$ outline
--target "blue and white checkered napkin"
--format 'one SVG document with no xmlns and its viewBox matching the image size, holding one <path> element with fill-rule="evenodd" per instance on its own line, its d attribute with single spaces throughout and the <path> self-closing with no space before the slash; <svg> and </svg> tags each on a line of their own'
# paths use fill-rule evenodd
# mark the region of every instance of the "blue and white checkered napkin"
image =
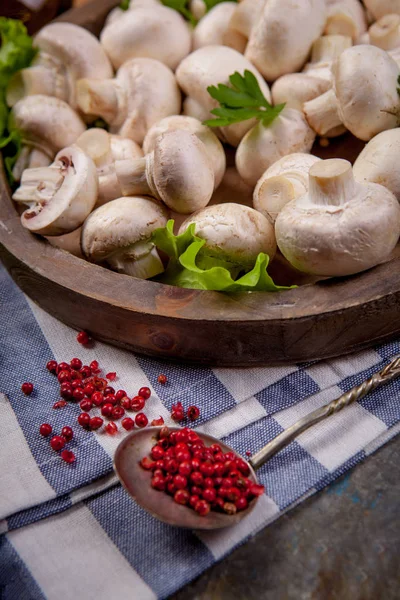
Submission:
<svg viewBox="0 0 400 600">
<path fill-rule="evenodd" d="M 0 595 L 4 600 L 93 598 L 105 600 L 161 598 L 171 594 L 285 511 L 329 483 L 370 454 L 400 431 L 399 380 L 377 390 L 361 401 L 305 433 L 261 468 L 258 474 L 267 491 L 249 517 L 233 528 L 215 532 L 194 532 L 177 529 L 158 522 L 135 504 L 117 482 L 112 472 L 112 454 L 123 436 L 122 432 L 113 437 L 98 433 L 89 433 L 76 426 L 74 440 L 68 445 L 77 455 L 76 464 L 66 465 L 49 447 L 49 442 L 38 435 L 39 424 L 50 421 L 57 432 L 64 425 L 74 423 L 80 407 L 70 405 L 58 411 L 51 408 L 58 395 L 57 381 L 44 369 L 48 359 L 69 360 L 76 354 L 86 362 L 97 359 L 105 371 L 117 371 L 117 385 L 132 395 L 143 385 L 149 385 L 154 392 L 145 409 L 150 419 L 162 415 L 167 422 L 171 404 L 181 399 L 185 406 L 194 403 L 202 410 L 198 428 L 223 440 L 241 453 L 254 452 L 299 418 L 362 381 L 400 352 L 400 342 L 394 342 L 352 356 L 306 365 L 241 369 L 213 369 L 171 365 L 97 343 L 92 350 L 77 345 L 76 333 L 45 313 L 26 299 L 4 271 L 0 271 L 0 488 Z M 32 397 L 25 397 L 20 390 L 21 383 L 28 379 L 36 385 Z M 157 375 L 162 372 L 169 378 L 166 387 L 157 384 Z"/>
</svg>

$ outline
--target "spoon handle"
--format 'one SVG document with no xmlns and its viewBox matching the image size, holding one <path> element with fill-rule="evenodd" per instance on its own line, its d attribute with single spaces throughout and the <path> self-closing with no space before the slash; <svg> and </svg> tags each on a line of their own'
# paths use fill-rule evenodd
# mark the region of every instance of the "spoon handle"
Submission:
<svg viewBox="0 0 400 600">
<path fill-rule="evenodd" d="M 374 374 L 360 385 L 356 386 L 336 399 L 310 413 L 291 426 L 276 437 L 252 457 L 248 461 L 254 469 L 257 469 L 265 463 L 268 459 L 287 445 L 302 433 L 314 425 L 334 414 L 342 410 L 343 408 L 360 399 L 378 387 L 400 376 L 400 356 L 392 361 L 380 371 Z"/>
</svg>

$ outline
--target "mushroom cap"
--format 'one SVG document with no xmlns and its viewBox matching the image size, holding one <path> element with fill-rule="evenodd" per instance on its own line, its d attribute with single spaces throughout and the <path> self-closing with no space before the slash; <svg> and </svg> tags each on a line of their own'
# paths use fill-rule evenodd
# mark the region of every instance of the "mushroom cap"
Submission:
<svg viewBox="0 0 400 600">
<path fill-rule="evenodd" d="M 94 35 L 84 28 L 74 24 L 65 22 L 51 23 L 42 28 L 35 36 L 34 44 L 40 51 L 49 54 L 53 60 L 59 61 L 64 65 L 75 80 L 81 78 L 111 78 L 113 75 L 113 70 L 110 62 L 98 39 Z"/>
<path fill-rule="evenodd" d="M 338 114 L 344 125 L 359 139 L 367 141 L 377 134 L 384 130 L 396 127 L 398 123 L 395 112 L 399 102 L 397 78 L 398 79 L 400 72 L 399 68 L 393 59 L 384 50 L 370 45 L 352 46 L 344 51 L 333 64 L 332 69 L 334 77 L 334 89 L 338 102 Z"/>
<path fill-rule="evenodd" d="M 139 158 L 143 156 L 143 152 L 139 145 L 132 140 L 108 133 L 106 130 L 99 128 L 90 128 L 83 133 L 76 141 L 76 145 L 83 149 L 92 159 L 98 168 L 102 168 L 113 163 L 117 160 L 134 159 Z"/>
<path fill-rule="evenodd" d="M 328 0 L 328 14 L 324 30 L 326 34 L 336 34 L 347 35 L 356 40 L 367 30 L 367 21 L 364 9 L 358 0 Z"/>
<path fill-rule="evenodd" d="M 158 196 L 173 210 L 180 213 L 188 214 L 206 206 L 210 200 L 214 189 L 214 171 L 205 146 L 196 135 L 184 130 L 172 130 L 165 133 L 159 138 L 153 154 L 147 155 L 147 174 L 150 179 L 149 183 L 150 189 L 154 186 Z"/>
<path fill-rule="evenodd" d="M 88 259 L 94 262 L 100 262 L 122 248 L 126 248 L 140 241 L 148 241 L 155 229 L 166 226 L 168 215 L 167 211 L 159 201 L 149 197 L 136 196 L 132 197 L 122 197 L 111 201 L 92 212 L 83 224 L 81 242 L 83 252 Z"/>
<path fill-rule="evenodd" d="M 266 127 L 260 123 L 251 129 L 244 137 L 240 143 L 236 153 L 236 167 L 244 181 L 254 187 L 264 172 L 275 162 L 286 155 L 298 152 L 310 152 L 315 138 L 315 133 L 309 126 L 302 112 L 286 107 L 270 126 Z"/>
<path fill-rule="evenodd" d="M 193 52 L 182 61 L 176 72 L 177 81 L 185 94 L 209 112 L 220 104 L 211 97 L 207 90 L 209 86 L 216 86 L 220 83 L 230 85 L 229 80 L 230 75 L 237 71 L 243 74 L 245 70 L 251 71 L 257 79 L 261 90 L 269 102 L 271 98 L 268 86 L 259 72 L 245 57 L 234 49 L 223 46 L 206 46 Z M 232 145 L 237 145 L 244 135 L 255 123 L 254 118 L 234 125 L 216 129 L 218 136 Z M 210 113 L 207 118 L 214 118 Z"/>
<path fill-rule="evenodd" d="M 272 260 L 276 251 L 276 241 L 273 227 L 266 217 L 252 208 L 234 203 L 223 204 L 210 206 L 191 215 L 180 227 L 179 233 L 185 231 L 194 222 L 196 235 L 206 240 L 206 246 L 210 254 L 227 261 L 244 266 L 252 266 L 260 252 L 267 253 Z"/>
<path fill-rule="evenodd" d="M 96 167 L 90 157 L 83 152 L 78 146 L 73 145 L 62 150 L 58 153 L 52 166 L 58 167 L 59 179 L 55 186 L 55 190 L 51 181 L 47 191 L 46 181 L 38 182 L 37 191 L 37 203 L 38 211 L 36 215 L 32 215 L 32 207 L 27 209 L 21 216 L 23 226 L 33 232 L 44 235 L 59 235 L 73 231 L 81 225 L 92 210 L 96 202 L 98 190 Z M 28 169 L 22 176 L 22 186 L 24 183 L 24 174 L 30 175 Z"/>
<path fill-rule="evenodd" d="M 357 273 L 372 267 L 388 259 L 398 240 L 400 233 L 400 205 L 392 193 L 384 187 L 377 184 L 362 185 L 353 181 L 350 165 L 349 161 L 335 160 L 317 162 L 310 170 L 310 191 L 304 196 L 287 204 L 279 214 L 275 224 L 277 243 L 282 253 L 292 265 L 301 271 L 322 276 L 342 276 Z M 332 191 L 336 192 L 330 204 L 323 201 Z M 312 191 L 314 185 L 321 196 L 314 197 Z M 345 178 L 344 182 L 337 184 L 335 178 L 340 179 Z M 328 166 L 329 176 L 324 175 Z"/>
<path fill-rule="evenodd" d="M 202 47 L 210 45 L 224 45 L 224 37 L 227 33 L 229 26 L 229 22 L 237 6 L 237 2 L 223 2 L 213 7 L 198 23 L 194 29 L 193 34 L 193 50 L 196 50 Z"/>
<path fill-rule="evenodd" d="M 54 97 L 39 95 L 24 97 L 14 105 L 11 114 L 17 129 L 22 132 L 24 143 L 37 147 L 52 158 L 61 149 L 71 145 L 86 129 L 85 124 L 74 110 L 65 102 Z"/>
<path fill-rule="evenodd" d="M 304 103 L 317 97 L 324 93 L 332 87 L 332 83 L 326 79 L 311 75 L 307 73 L 293 73 L 284 75 L 275 81 L 271 89 L 273 103 L 278 104 L 285 103 L 287 108 L 292 108 L 301 111 Z"/>
<path fill-rule="evenodd" d="M 117 133 L 123 137 L 132 139 L 139 144 L 142 144 L 147 131 L 162 118 L 180 113 L 181 105 L 181 94 L 174 75 L 166 65 L 156 60 L 148 58 L 136 58 L 126 62 L 118 71 L 115 81 L 125 90 L 127 103 L 126 112 L 127 117 L 123 123 L 116 123 L 112 129 L 112 133 Z"/>
<path fill-rule="evenodd" d="M 374 18 L 376 20 L 387 14 L 400 14 L 400 0 L 364 0 L 364 5 Z"/>
<path fill-rule="evenodd" d="M 163 119 L 151 127 L 147 133 L 143 143 L 143 150 L 145 154 L 152 152 L 156 145 L 156 141 L 160 136 L 168 131 L 177 130 L 175 129 L 185 130 L 196 135 L 205 146 L 214 171 L 215 181 L 215 189 L 219 186 L 225 172 L 226 164 L 226 158 L 224 149 L 221 143 L 211 129 L 205 126 L 197 119 L 183 115 L 174 115 Z"/>
<path fill-rule="evenodd" d="M 387 51 L 397 49 L 400 45 L 400 14 L 387 14 L 370 26 L 368 32 L 370 44 L 377 46 Z"/>
<path fill-rule="evenodd" d="M 361 183 L 370 182 L 382 185 L 391 191 L 400 203 L 400 171 L 399 167 L 400 145 L 400 128 L 394 128 L 380 133 L 370 140 L 359 155 L 354 164 L 353 169 L 355 179 Z"/>
<path fill-rule="evenodd" d="M 130 10 L 126 11 L 122 17 L 113 21 L 104 28 L 100 36 L 100 41 L 105 51 L 116 69 L 132 58 L 143 57 L 157 59 L 174 70 L 185 56 L 191 51 L 191 33 L 183 17 L 177 11 L 161 5 L 159 6 L 135 6 Z"/>
<path fill-rule="evenodd" d="M 305 62 L 310 52 L 313 42 L 321 36 L 325 25 L 326 15 L 326 9 L 325 0 L 269 0 L 265 3 L 263 11 L 252 29 L 246 50 L 245 55 L 256 67 L 268 81 L 273 81 L 284 74 L 291 73 L 299 70 Z"/>
</svg>

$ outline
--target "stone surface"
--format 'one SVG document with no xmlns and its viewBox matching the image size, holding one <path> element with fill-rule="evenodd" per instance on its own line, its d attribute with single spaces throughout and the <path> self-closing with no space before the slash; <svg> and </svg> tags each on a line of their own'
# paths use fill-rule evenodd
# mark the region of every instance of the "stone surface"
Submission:
<svg viewBox="0 0 400 600">
<path fill-rule="evenodd" d="M 392 600 L 400 598 L 400 572 L 399 565 L 400 543 L 400 438 L 398 437 L 331 485 L 276 521 L 192 583 L 173 596 L 170 600 L 314 600 Z"/>
</svg>

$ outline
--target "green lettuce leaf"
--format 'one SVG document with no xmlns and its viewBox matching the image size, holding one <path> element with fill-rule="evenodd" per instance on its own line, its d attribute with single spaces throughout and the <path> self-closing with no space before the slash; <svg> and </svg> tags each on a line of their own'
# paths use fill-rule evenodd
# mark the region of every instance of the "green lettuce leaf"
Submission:
<svg viewBox="0 0 400 600">
<path fill-rule="evenodd" d="M 22 141 L 21 134 L 13 126 L 9 116 L 10 111 L 6 103 L 6 89 L 11 78 L 17 71 L 30 65 L 36 53 L 36 49 L 33 46 L 33 39 L 28 35 L 27 30 L 21 21 L 17 20 L 0 17 L 0 34 L 1 38 L 0 57 L 0 149 L 3 149 L 4 160 L 8 177 L 11 184 L 13 183 L 12 170 L 22 148 Z"/>
<path fill-rule="evenodd" d="M 267 272 L 270 257 L 263 253 L 259 254 L 252 269 L 244 273 L 240 265 L 234 264 L 209 255 L 205 246 L 205 241 L 194 234 L 195 224 L 190 225 L 183 234 L 177 235 L 173 234 L 174 220 L 169 220 L 165 228 L 159 228 L 153 233 L 152 242 L 170 258 L 169 263 L 164 273 L 157 277 L 158 282 L 185 288 L 221 291 L 226 292 L 249 291 L 277 291 L 289 289 L 283 286 L 277 286 Z"/>
</svg>

